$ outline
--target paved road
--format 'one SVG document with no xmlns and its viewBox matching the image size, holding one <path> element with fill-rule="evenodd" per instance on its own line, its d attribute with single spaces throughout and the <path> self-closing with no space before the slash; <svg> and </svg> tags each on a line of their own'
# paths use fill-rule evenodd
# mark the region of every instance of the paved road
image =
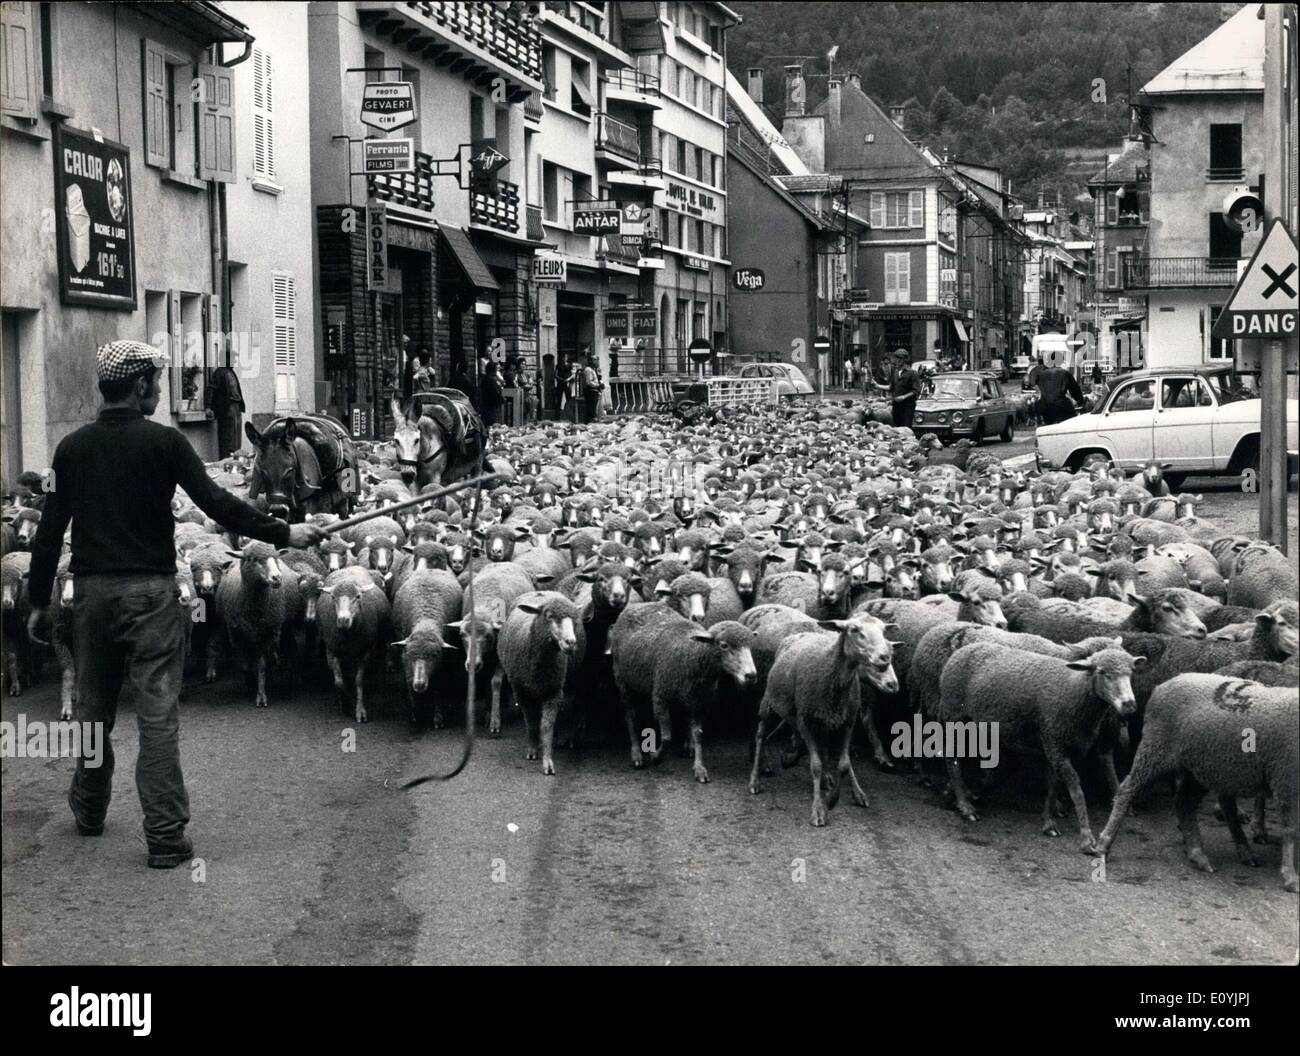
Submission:
<svg viewBox="0 0 1300 1056">
<path fill-rule="evenodd" d="M 1205 876 L 1184 865 L 1168 798 L 1161 795 L 1121 836 L 1105 882 L 1093 882 L 1091 860 L 1075 850 L 1069 823 L 1060 841 L 1037 834 L 1038 780 L 1029 759 L 993 792 L 981 823 L 969 826 L 909 778 L 880 774 L 864 760 L 857 765 L 872 801 L 866 810 L 841 802 L 824 830 L 810 827 L 807 771 L 802 765 L 768 780 L 763 795 L 748 795 L 743 734 L 713 735 L 707 748 L 712 784 L 697 786 L 684 759 L 671 759 L 660 770 L 634 773 L 616 736 L 578 755 L 560 753 L 553 779 L 523 759 L 523 729 L 515 712 L 500 740 L 480 740 L 467 771 L 450 783 L 401 792 L 400 782 L 456 758 L 460 731 L 410 730 L 389 683 L 390 708 L 359 728 L 338 717 L 328 693 L 303 690 L 259 712 L 228 681 L 189 689 L 183 707 L 183 752 L 198 860 L 190 870 L 148 871 L 133 783 L 134 723 L 119 722 L 116 797 L 102 838 L 77 837 L 64 801 L 70 760 L 3 760 L 3 956 L 8 963 L 595 963 L 806 962 L 857 963 L 1277 963 L 1297 956 L 1296 899 L 1280 889 L 1278 845 L 1265 848 L 1260 869 L 1237 865 L 1226 829 L 1206 815 L 1207 850 L 1220 872 Z M 56 717 L 56 688 L 49 678 L 26 696 L 4 701 L 3 719 Z M 357 751 L 341 750 L 351 728 Z"/>
</svg>

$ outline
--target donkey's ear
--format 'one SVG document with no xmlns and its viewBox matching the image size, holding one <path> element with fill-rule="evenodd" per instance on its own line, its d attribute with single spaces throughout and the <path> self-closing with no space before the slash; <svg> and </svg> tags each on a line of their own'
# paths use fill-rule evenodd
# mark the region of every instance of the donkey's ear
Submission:
<svg viewBox="0 0 1300 1056">
<path fill-rule="evenodd" d="M 286 446 L 291 446 L 297 436 L 296 421 L 291 418 L 287 418 L 285 424 L 282 436 L 282 443 Z"/>
<path fill-rule="evenodd" d="M 245 423 L 245 433 L 250 442 L 256 447 L 260 447 L 263 442 L 263 437 L 251 421 Z"/>
<path fill-rule="evenodd" d="M 404 424 L 406 416 L 397 397 L 393 397 L 390 404 L 395 424 L 400 425 Z"/>
</svg>

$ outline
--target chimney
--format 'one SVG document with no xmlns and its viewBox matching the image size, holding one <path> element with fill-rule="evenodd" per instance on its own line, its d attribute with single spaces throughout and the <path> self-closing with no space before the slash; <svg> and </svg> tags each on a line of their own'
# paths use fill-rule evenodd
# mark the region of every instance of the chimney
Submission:
<svg viewBox="0 0 1300 1056">
<path fill-rule="evenodd" d="M 852 72 L 845 74 L 845 83 L 861 91 L 861 87 L 860 77 L 857 73 Z"/>
<path fill-rule="evenodd" d="M 891 106 L 889 112 L 891 120 L 902 130 L 905 126 L 905 109 L 901 106 Z"/>
<path fill-rule="evenodd" d="M 751 99 L 761 106 L 764 101 L 764 84 L 762 68 L 752 67 L 747 69 L 747 93 Z"/>
<path fill-rule="evenodd" d="M 831 127 L 838 127 L 841 119 L 841 94 L 842 82 L 840 78 L 833 77 L 828 80 L 828 105 L 827 110 Z"/>
<path fill-rule="evenodd" d="M 805 84 L 802 72 L 802 66 L 798 64 L 785 66 L 786 80 L 786 94 L 785 117 L 802 117 L 805 112 Z"/>
<path fill-rule="evenodd" d="M 1040 189 L 1037 196 L 1037 206 L 1040 211 L 1045 207 L 1045 198 L 1043 190 Z"/>
</svg>

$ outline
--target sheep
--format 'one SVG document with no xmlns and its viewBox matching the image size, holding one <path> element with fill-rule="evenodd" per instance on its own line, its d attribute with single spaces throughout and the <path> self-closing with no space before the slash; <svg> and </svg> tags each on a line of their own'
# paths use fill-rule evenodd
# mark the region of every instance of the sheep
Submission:
<svg viewBox="0 0 1300 1056">
<path fill-rule="evenodd" d="M 1040 830 L 1047 836 L 1060 836 L 1052 811 L 1058 784 L 1064 783 L 1074 805 L 1083 853 L 1094 853 L 1094 841 L 1083 790 L 1070 754 L 1083 758 L 1095 740 L 1109 708 L 1124 718 L 1136 709 L 1132 675 L 1147 662 L 1118 648 L 1105 648 L 1081 658 L 1067 660 L 987 642 L 975 642 L 958 649 L 943 668 L 933 719 L 943 722 L 997 722 L 1000 734 L 1037 734 L 1050 768 Z M 969 821 L 979 820 L 967 793 L 958 757 L 944 756 L 959 812 Z"/>
<path fill-rule="evenodd" d="M 406 541 L 406 532 L 397 521 L 387 516 L 380 516 L 356 525 L 339 533 L 348 542 L 352 543 L 357 550 L 365 547 L 367 538 L 386 539 L 396 538 L 395 546 L 401 547 Z"/>
<path fill-rule="evenodd" d="M 766 577 L 760 587 L 758 599 L 758 604 L 780 604 L 812 613 L 818 608 L 820 597 L 820 588 L 817 577 L 810 572 L 794 571 L 774 573 Z"/>
<path fill-rule="evenodd" d="M 553 755 L 554 729 L 563 698 L 570 665 L 580 666 L 585 653 L 584 612 L 559 592 L 527 593 L 517 600 L 498 637 L 498 652 L 502 669 L 516 700 L 524 714 L 528 739 L 527 760 L 537 760 L 540 748 L 542 774 L 549 776 L 555 775 Z"/>
<path fill-rule="evenodd" d="M 1153 693 L 1146 709 L 1144 735 L 1096 847 L 1097 853 L 1106 857 L 1134 796 L 1154 781 L 1168 774 L 1180 775 L 1175 807 L 1187 857 L 1192 866 L 1208 873 L 1215 871 L 1203 849 L 1196 810 L 1207 789 L 1216 792 L 1242 864 L 1256 865 L 1254 854 L 1240 823 L 1235 797 L 1274 793 L 1279 805 L 1283 832 L 1281 874 L 1285 891 L 1300 891 L 1295 862 L 1296 828 L 1300 815 L 1298 767 L 1300 752 L 1295 732 L 1300 718 L 1300 697 L 1289 687 L 1272 688 L 1250 681 L 1212 674 L 1190 673 L 1171 678 Z M 1252 750 L 1242 750 L 1248 736 Z"/>
<path fill-rule="evenodd" d="M 1065 572 L 1054 577 L 1051 583 L 1051 588 L 1054 596 L 1073 601 L 1082 601 L 1092 596 L 1094 584 L 1083 572 Z"/>
<path fill-rule="evenodd" d="M 442 661 L 444 651 L 455 648 L 444 641 L 448 624 L 461 619 L 462 597 L 460 584 L 450 570 L 428 569 L 410 573 L 392 599 L 391 616 L 395 639 L 391 645 L 400 649 L 412 723 L 418 720 L 416 698 L 427 690 Z M 441 698 L 434 698 L 433 727 L 441 728 L 445 721 Z"/>
<path fill-rule="evenodd" d="M 560 583 L 560 591 L 587 613 L 585 622 L 586 650 L 582 663 L 573 667 L 575 710 L 570 746 L 576 746 L 585 732 L 587 713 L 592 702 L 607 699 L 609 690 L 613 688 L 609 681 L 610 633 L 615 622 L 631 600 L 633 590 L 641 585 L 642 579 L 621 563 L 608 561 L 575 573 Z M 714 595 L 711 591 L 707 607 L 708 621 L 713 617 Z"/>
<path fill-rule="evenodd" d="M 531 532 L 523 526 L 513 526 L 495 525 L 489 528 L 477 528 L 476 533 L 482 541 L 483 552 L 489 562 L 507 562 L 513 560 L 517 542 L 530 538 Z"/>
<path fill-rule="evenodd" d="M 470 677 L 476 679 L 484 670 L 489 674 L 490 698 L 488 730 L 493 738 L 501 734 L 501 694 L 504 676 L 498 661 L 497 648 L 499 633 L 516 600 L 534 589 L 531 577 L 515 563 L 491 563 L 476 574 L 473 583 L 473 607 L 469 608 L 470 592 L 467 588 L 462 598 L 462 617 L 447 621 L 446 627 L 460 635 L 461 647 L 466 655 L 465 668 Z M 474 662 L 471 670 L 471 639 Z"/>
<path fill-rule="evenodd" d="M 27 622 L 31 610 L 27 583 L 32 555 L 25 551 L 9 553 L 0 560 L 0 601 L 4 614 L 3 621 L 4 653 L 9 696 L 21 696 L 30 650 L 27 635 Z"/>
<path fill-rule="evenodd" d="M 852 768 L 850 753 L 851 736 L 861 708 L 860 672 L 880 693 L 897 693 L 898 685 L 892 664 L 894 647 L 884 634 L 892 626 L 863 611 L 845 620 L 820 621 L 819 627 L 834 633 L 801 633 L 788 638 L 777 652 L 759 708 L 754 757 L 749 784 L 750 794 L 758 794 L 768 725 L 772 719 L 795 727 L 809 753 L 813 792 L 811 821 L 814 826 L 825 826 L 828 811 L 836 805 L 843 780 L 847 777 L 855 804 L 865 808 L 870 803 Z M 822 759 L 838 746 L 837 778 L 825 774 Z"/>
<path fill-rule="evenodd" d="M 1138 569 L 1132 561 L 1121 559 L 1113 559 L 1093 568 L 1085 569 L 1085 574 L 1094 576 L 1093 595 L 1097 597 L 1107 597 L 1122 602 L 1129 602 L 1137 593 Z"/>
<path fill-rule="evenodd" d="M 1218 562 L 1210 551 L 1202 546 L 1190 543 L 1172 543 L 1157 548 L 1154 554 L 1161 557 L 1170 557 L 1180 563 L 1190 585 L 1198 591 L 1222 600 L 1226 593 L 1226 582 L 1219 570 Z"/>
<path fill-rule="evenodd" d="M 1244 536 L 1220 536 L 1208 543 L 1208 548 L 1218 563 L 1220 575 L 1226 581 L 1232 577 L 1237 555 L 1254 541 Z"/>
<path fill-rule="evenodd" d="M 20 508 L 13 514 L 10 522 L 16 535 L 16 543 L 19 550 L 28 551 L 35 536 L 41 517 L 41 510 L 32 508 Z"/>
<path fill-rule="evenodd" d="M 1296 572 L 1285 555 L 1274 547 L 1264 543 L 1255 542 L 1242 549 L 1236 556 L 1228 583 L 1226 604 L 1266 609 L 1273 602 L 1286 599 L 1295 599 L 1300 591 Z"/>
<path fill-rule="evenodd" d="M 675 558 L 663 558 L 651 566 L 644 573 L 640 590 L 643 600 L 650 602 L 658 600 L 669 593 L 673 582 L 679 577 L 687 574 L 688 570 L 684 564 Z"/>
<path fill-rule="evenodd" d="M 283 565 L 274 547 L 260 541 L 252 541 L 245 545 L 241 553 L 230 552 L 239 559 L 223 576 L 216 594 L 216 607 L 230 653 L 246 669 L 252 666 L 256 682 L 254 705 L 266 708 L 269 704 L 266 689 L 267 670 L 278 660 L 281 637 L 289 612 L 296 602 L 297 574 Z"/>
<path fill-rule="evenodd" d="M 725 571 L 742 603 L 742 607 L 747 609 L 754 605 L 761 588 L 766 567 L 773 562 L 778 561 L 779 557 L 770 551 L 760 549 L 748 543 L 743 543 L 735 547 L 721 546 L 714 551 L 721 556 Z"/>
<path fill-rule="evenodd" d="M 1133 614 L 1134 605 L 1124 603 L 1108 597 L 1098 597 L 1094 596 L 1078 602 L 1057 598 L 1042 598 L 1042 607 L 1061 613 L 1069 613 L 1080 619 L 1105 623 L 1117 629 Z"/>
<path fill-rule="evenodd" d="M 574 567 L 563 552 L 555 549 L 534 547 L 528 551 L 516 554 L 512 562 L 530 576 L 534 584 L 541 589 L 559 581 Z"/>
<path fill-rule="evenodd" d="M 697 782 L 707 784 L 710 780 L 702 754 L 702 717 L 714 698 L 721 678 L 725 673 L 743 689 L 753 684 L 757 674 L 751 651 L 754 633 L 737 621 L 724 621 L 705 628 L 672 612 L 647 614 L 645 620 L 636 617 L 653 604 L 628 610 L 617 622 L 610 638 L 615 683 L 628 720 L 633 766 L 640 769 L 644 764 L 641 747 L 634 730 L 636 709 L 649 703 L 659 727 L 659 740 L 650 753 L 650 761 L 658 766 L 673 741 L 672 709 L 685 709 L 693 758 L 692 771 Z"/>
<path fill-rule="evenodd" d="M 1177 590 L 1160 590 L 1146 596 L 1136 596 L 1131 614 L 1120 626 L 1120 630 L 1149 632 L 1196 639 L 1207 637 L 1207 626 L 1190 606 L 1181 592 Z"/>
<path fill-rule="evenodd" d="M 356 722 L 365 723 L 369 717 L 364 705 L 363 683 L 368 663 L 376 652 L 389 623 L 390 606 L 386 595 L 367 570 L 351 567 L 330 573 L 318 599 L 317 617 L 329 667 L 333 676 L 338 703 L 345 714 L 354 714 Z M 350 713 L 348 706 L 348 680 L 353 684 L 355 705 Z"/>
<path fill-rule="evenodd" d="M 1256 681 L 1271 687 L 1300 685 L 1300 668 L 1297 664 L 1297 658 L 1294 656 L 1284 662 L 1263 660 L 1246 660 L 1238 661 L 1216 670 L 1213 674 Z"/>
<path fill-rule="evenodd" d="M 1249 624 L 1253 627 L 1254 619 L 1259 610 L 1246 606 L 1240 606 L 1220 605 L 1210 610 L 1201 616 L 1202 621 L 1210 634 L 1238 624 Z"/>
</svg>

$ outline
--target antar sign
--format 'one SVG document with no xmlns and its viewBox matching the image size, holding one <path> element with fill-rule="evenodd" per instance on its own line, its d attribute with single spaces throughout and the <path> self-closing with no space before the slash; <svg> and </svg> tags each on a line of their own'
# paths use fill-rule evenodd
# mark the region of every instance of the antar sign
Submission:
<svg viewBox="0 0 1300 1056">
<path fill-rule="evenodd" d="M 741 268 L 733 272 L 733 284 L 737 290 L 756 291 L 762 290 L 765 284 L 765 273 L 759 268 Z"/>
<path fill-rule="evenodd" d="M 389 131 L 406 126 L 417 120 L 413 86 L 411 82 L 368 83 L 364 88 L 360 119 L 363 124 L 384 131 Z"/>
<path fill-rule="evenodd" d="M 619 233 L 621 228 L 621 213 L 617 207 L 607 209 L 586 209 L 574 212 L 574 233 L 601 236 Z"/>
</svg>

